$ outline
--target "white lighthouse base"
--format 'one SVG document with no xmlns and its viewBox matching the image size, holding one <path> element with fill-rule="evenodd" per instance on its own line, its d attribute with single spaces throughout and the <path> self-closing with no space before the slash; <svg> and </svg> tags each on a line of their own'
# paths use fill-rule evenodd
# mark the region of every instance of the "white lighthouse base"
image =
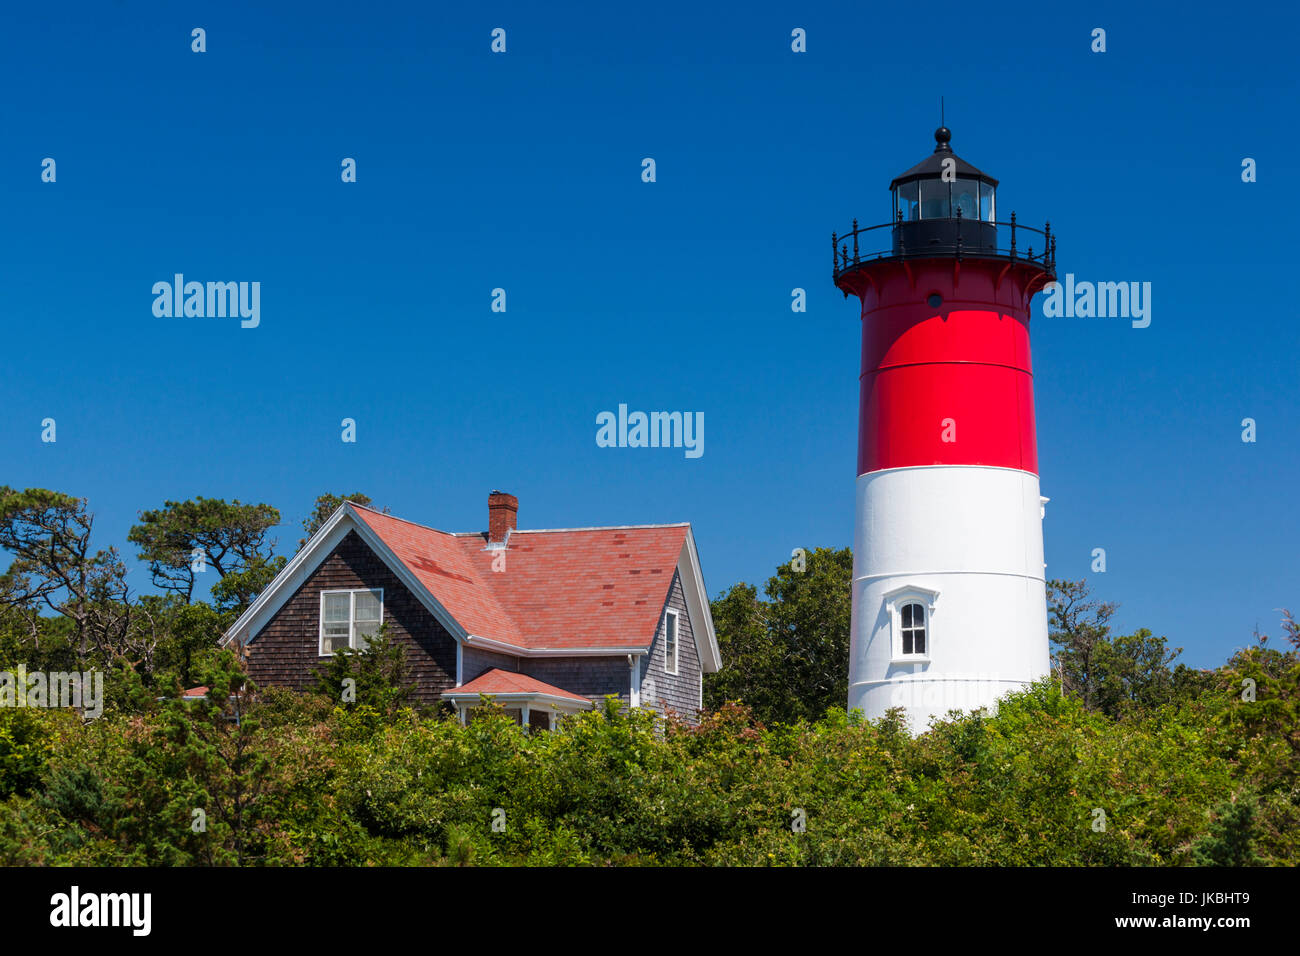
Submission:
<svg viewBox="0 0 1300 956">
<path fill-rule="evenodd" d="M 893 707 L 904 707 L 910 730 L 918 733 L 951 710 L 994 709 L 998 698 L 1048 674 L 1049 656 L 1042 530 L 1042 500 L 1037 475 L 1013 469 L 979 466 L 930 466 L 879 470 L 858 478 L 848 707 L 874 720 Z M 906 651 L 903 612 L 908 604 L 924 609 L 924 653 L 916 653 L 916 635 L 913 630 L 911 654 Z"/>
</svg>

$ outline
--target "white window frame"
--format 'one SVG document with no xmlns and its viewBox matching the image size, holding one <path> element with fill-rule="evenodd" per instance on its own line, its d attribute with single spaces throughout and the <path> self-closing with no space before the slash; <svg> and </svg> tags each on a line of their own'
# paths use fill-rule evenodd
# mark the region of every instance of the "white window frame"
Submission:
<svg viewBox="0 0 1300 956">
<path fill-rule="evenodd" d="M 350 595 L 349 608 L 349 624 L 348 647 L 357 650 L 356 594 L 361 593 L 372 593 L 378 595 L 379 605 L 379 626 L 383 625 L 384 603 L 384 588 L 335 589 L 320 591 L 318 625 L 318 657 L 332 657 L 338 651 L 327 651 L 324 646 L 325 612 L 326 595 L 335 594 L 346 594 Z"/>
<path fill-rule="evenodd" d="M 679 675 L 681 633 L 680 628 L 680 612 L 673 609 L 666 609 L 664 619 L 664 637 L 665 673 L 672 675 Z M 674 620 L 673 631 L 672 654 L 671 660 L 669 654 L 668 631 L 668 620 L 670 616 Z"/>
<path fill-rule="evenodd" d="M 939 592 L 917 587 L 910 586 L 889 592 L 885 597 L 885 606 L 889 616 L 890 628 L 891 663 L 929 663 L 932 659 L 935 639 L 934 614 Z M 902 609 L 911 604 L 918 604 L 925 610 L 925 653 L 903 653 L 903 640 Z"/>
</svg>

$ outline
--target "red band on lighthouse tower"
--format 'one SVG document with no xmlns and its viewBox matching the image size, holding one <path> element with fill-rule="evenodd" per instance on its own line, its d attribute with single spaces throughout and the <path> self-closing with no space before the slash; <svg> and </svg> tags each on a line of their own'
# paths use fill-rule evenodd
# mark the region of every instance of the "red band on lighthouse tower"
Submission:
<svg viewBox="0 0 1300 956">
<path fill-rule="evenodd" d="M 1000 265 L 967 261 L 955 279 L 951 262 L 927 260 L 892 269 L 876 267 L 862 294 L 862 341 L 858 475 L 889 468 L 931 465 L 983 465 L 1037 472 L 1027 297 L 1023 270 L 1000 276 Z"/>
</svg>

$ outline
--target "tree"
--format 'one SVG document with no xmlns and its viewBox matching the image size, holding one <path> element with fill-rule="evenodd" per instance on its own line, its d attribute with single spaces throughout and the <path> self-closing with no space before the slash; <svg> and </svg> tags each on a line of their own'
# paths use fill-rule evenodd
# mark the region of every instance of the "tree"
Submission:
<svg viewBox="0 0 1300 956">
<path fill-rule="evenodd" d="M 1152 709 L 1194 691 L 1199 679 L 1195 673 L 1182 665 L 1171 668 L 1183 648 L 1168 648 L 1167 639 L 1142 628 L 1130 635 L 1110 636 L 1110 621 L 1118 605 L 1093 599 L 1086 582 L 1051 581 L 1048 585 L 1051 627 L 1050 638 L 1055 647 L 1054 667 L 1061 679 L 1064 690 L 1081 698 L 1086 708 L 1116 717 L 1129 708 Z"/>
<path fill-rule="evenodd" d="M 174 594 L 162 595 L 147 595 L 140 601 L 154 612 L 166 637 L 158 649 L 156 682 L 164 687 L 174 678 L 183 688 L 203 683 L 198 669 L 207 665 L 206 657 L 215 651 L 228 620 L 207 602 L 185 602 Z"/>
<path fill-rule="evenodd" d="M 711 610 L 723 665 L 717 673 L 705 675 L 704 684 L 704 705 L 712 711 L 731 701 L 744 700 L 755 713 L 766 716 L 777 713 L 781 708 L 779 701 L 787 696 L 788 686 L 779 677 L 779 651 L 768 630 L 768 606 L 759 598 L 755 586 L 741 582 L 734 585 L 725 593 L 711 602 Z"/>
<path fill-rule="evenodd" d="M 28 581 L 17 574 L 0 574 L 0 630 L 10 642 L 17 638 L 17 643 L 25 644 L 38 654 L 41 650 L 42 626 L 43 621 L 38 600 L 33 597 Z"/>
<path fill-rule="evenodd" d="M 1142 708 L 1151 709 L 1171 700 L 1177 695 L 1179 679 L 1170 666 L 1182 652 L 1182 648 L 1169 648 L 1165 636 L 1156 637 L 1148 628 L 1142 628 L 1133 634 L 1116 637 L 1112 643 L 1114 666 L 1102 705 L 1104 711 L 1113 716 L 1127 703 Z"/>
<path fill-rule="evenodd" d="M 257 689 L 246 677 L 234 652 L 225 649 L 208 660 L 200 676 L 208 690 L 206 699 L 168 701 L 153 721 L 132 721 L 125 729 L 126 754 L 116 795 L 121 807 L 111 833 L 117 843 L 141 848 L 147 859 L 169 864 L 242 865 L 265 858 L 274 828 L 267 820 L 285 763 L 278 740 L 264 729 L 250 702 Z"/>
<path fill-rule="evenodd" d="M 307 536 L 299 541 L 299 550 L 303 547 L 308 539 L 314 534 L 343 503 L 348 502 L 368 507 L 372 504 L 372 498 L 358 491 L 348 495 L 340 496 L 330 493 L 322 494 L 317 498 L 312 511 L 302 523 Z M 388 508 L 383 508 L 383 514 L 389 513 Z"/>
<path fill-rule="evenodd" d="M 849 548 L 837 549 L 818 548 L 807 554 L 805 571 L 795 571 L 792 561 L 782 565 L 767 584 L 766 593 L 771 602 L 770 624 L 774 638 L 782 652 L 782 666 L 791 673 L 799 706 L 792 715 L 818 719 L 828 707 L 844 707 L 847 701 L 852 597 L 852 554 Z"/>
<path fill-rule="evenodd" d="M 1070 582 L 1054 580 L 1048 583 L 1048 599 L 1051 629 L 1048 636 L 1056 648 L 1054 664 L 1060 675 L 1063 690 L 1080 696 L 1087 708 L 1094 709 L 1102 679 L 1100 673 L 1110 630 L 1109 621 L 1118 607 L 1116 603 L 1093 600 L 1086 581 Z"/>
<path fill-rule="evenodd" d="M 281 519 L 278 510 L 266 504 L 243 504 L 237 500 L 207 499 L 200 496 L 188 501 L 166 501 L 163 508 L 140 513 L 140 523 L 130 529 L 128 540 L 140 547 L 139 559 L 149 562 L 155 586 L 177 593 L 190 601 L 197 581 L 195 565 L 201 558 L 205 567 L 209 563 L 221 578 L 247 570 L 252 565 L 269 560 L 276 541 L 267 536 Z"/>
<path fill-rule="evenodd" d="M 288 560 L 283 556 L 265 557 L 257 556 L 241 569 L 227 573 L 212 587 L 211 594 L 217 610 L 227 624 L 232 623 L 252 602 L 283 568 Z"/>
<path fill-rule="evenodd" d="M 758 599 L 755 587 L 739 583 L 711 604 L 723 662 L 722 671 L 706 677 L 706 705 L 715 707 L 729 700 L 740 700 L 750 706 L 756 718 L 770 723 L 819 718 L 828 707 L 843 707 L 847 699 L 851 609 L 852 554 L 848 548 L 838 550 L 819 548 L 803 557 L 804 570 L 797 570 L 793 561 L 780 566 L 765 586 L 766 601 Z"/>
<path fill-rule="evenodd" d="M 1289 611 L 1284 611 L 1282 624 L 1291 650 L 1283 651 L 1268 645 L 1269 636 L 1256 632 L 1256 645 L 1238 651 L 1213 675 L 1218 693 L 1232 704 L 1221 711 L 1220 718 L 1236 739 L 1243 741 L 1243 752 L 1251 755 L 1242 761 L 1258 768 L 1259 778 L 1246 777 L 1249 782 L 1265 795 L 1274 787 L 1286 794 L 1285 800 L 1295 806 L 1294 789 L 1300 785 L 1300 626 Z"/>
<path fill-rule="evenodd" d="M 381 713 L 390 714 L 408 705 L 410 693 L 408 666 L 403 648 L 389 637 L 386 623 L 369 639 L 364 649 L 342 648 L 319 669 L 317 691 L 338 702 L 351 706 L 368 706 Z M 353 693 L 344 694 L 348 687 Z"/>
<path fill-rule="evenodd" d="M 1215 808 L 1210 829 L 1192 845 L 1193 859 L 1198 866 L 1241 866 L 1260 865 L 1264 862 L 1256 852 L 1254 846 L 1257 829 L 1255 819 L 1258 806 L 1257 798 L 1248 797 L 1225 802 Z"/>
<path fill-rule="evenodd" d="M 72 623 L 72 647 L 79 668 L 88 653 L 97 652 L 108 662 L 128 657 L 132 665 L 150 667 L 159 636 L 156 622 L 148 609 L 131 603 L 125 567 L 114 547 L 91 552 L 90 539 L 94 521 L 85 500 L 45 489 L 28 489 L 22 492 L 0 485 L 0 547 L 16 557 L 0 581 L 0 600 L 10 607 L 28 609 L 41 602 Z M 34 640 L 40 636 L 40 622 L 30 619 Z"/>
</svg>

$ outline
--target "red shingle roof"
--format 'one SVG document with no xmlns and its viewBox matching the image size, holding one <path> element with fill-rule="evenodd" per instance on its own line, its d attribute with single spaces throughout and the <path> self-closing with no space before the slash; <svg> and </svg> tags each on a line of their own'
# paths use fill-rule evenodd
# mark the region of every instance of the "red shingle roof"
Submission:
<svg viewBox="0 0 1300 956">
<path fill-rule="evenodd" d="M 353 509 L 444 608 L 471 635 L 530 649 L 644 649 L 652 642 L 688 529 L 687 524 L 543 531 L 514 530 L 508 538 L 503 570 L 492 570 L 500 549 L 489 549 L 484 535 L 444 533 L 361 507 Z"/>
<path fill-rule="evenodd" d="M 442 693 L 444 697 L 453 695 L 474 694 L 500 695 L 505 694 L 544 694 L 583 703 L 590 703 L 589 699 L 535 679 L 526 675 L 493 668 L 466 684 Z"/>
</svg>

